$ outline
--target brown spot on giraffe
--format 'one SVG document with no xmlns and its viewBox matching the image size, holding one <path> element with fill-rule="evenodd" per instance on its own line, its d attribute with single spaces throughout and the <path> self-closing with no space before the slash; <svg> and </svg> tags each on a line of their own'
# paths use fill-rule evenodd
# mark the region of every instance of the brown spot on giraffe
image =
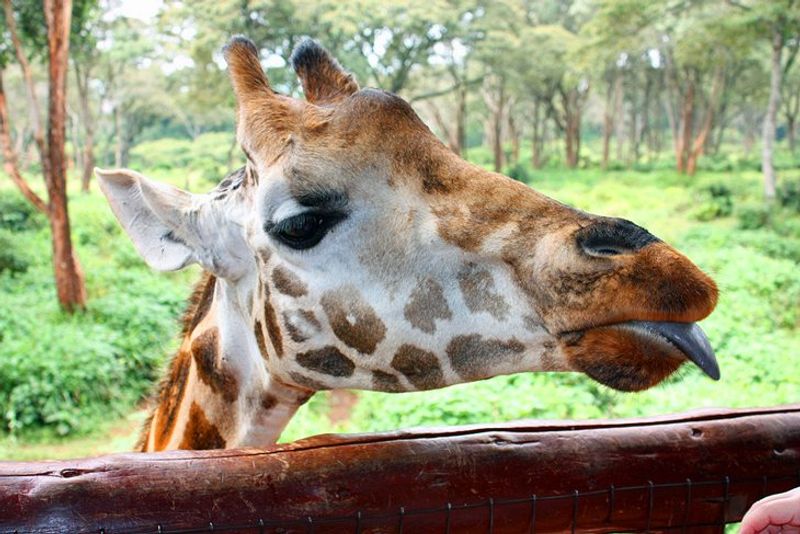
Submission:
<svg viewBox="0 0 800 534">
<path fill-rule="evenodd" d="M 282 266 L 277 266 L 272 272 L 272 281 L 277 291 L 285 295 L 293 297 L 301 297 L 306 295 L 308 290 L 306 284 L 292 272 Z"/>
<path fill-rule="evenodd" d="M 506 301 L 496 290 L 494 280 L 490 272 L 477 266 L 473 263 L 469 263 L 458 273 L 458 282 L 465 302 L 470 311 L 474 313 L 485 311 L 499 321 L 504 321 L 508 316 L 510 307 Z"/>
<path fill-rule="evenodd" d="M 293 372 L 289 372 L 289 376 L 294 383 L 302 387 L 308 388 L 313 391 L 321 391 L 326 390 L 330 388 L 324 384 L 312 378 L 297 372 L 291 371 Z"/>
<path fill-rule="evenodd" d="M 222 437 L 216 427 L 207 418 L 201 407 L 197 403 L 192 402 L 186 426 L 184 430 L 183 437 L 178 448 L 181 449 L 198 450 L 221 449 L 225 448 L 226 442 Z"/>
<path fill-rule="evenodd" d="M 278 358 L 282 358 L 284 354 L 283 343 L 282 337 L 275 310 L 270 301 L 268 293 L 265 286 L 264 290 L 267 294 L 265 298 L 264 313 L 268 335 L 274 350 Z"/>
<path fill-rule="evenodd" d="M 416 288 L 412 292 L 404 309 L 404 316 L 412 326 L 429 334 L 434 333 L 436 328 L 436 319 L 446 320 L 451 318 L 452 314 L 441 286 L 431 278 L 427 278 L 420 281 Z"/>
<path fill-rule="evenodd" d="M 312 334 L 320 330 L 321 325 L 312 311 L 303 309 L 285 311 L 283 314 L 283 322 L 287 332 L 292 340 L 298 343 L 301 343 L 308 340 Z"/>
<path fill-rule="evenodd" d="M 321 304 L 327 316 L 332 329 L 336 336 L 347 345 L 365 354 L 372 354 L 380 341 L 385 337 L 386 327 L 368 303 L 361 296 L 356 287 L 348 286 L 335 290 L 326 292 L 321 299 Z"/>
<path fill-rule="evenodd" d="M 336 377 L 347 377 L 352 376 L 355 366 L 353 362 L 343 354 L 335 346 L 327 346 L 320 349 L 300 353 L 295 357 L 298 364 L 308 369 L 324 374 Z"/>
<path fill-rule="evenodd" d="M 261 401 L 261 408 L 268 411 L 275 407 L 278 403 L 278 399 L 271 393 L 267 393 L 262 396 Z"/>
<path fill-rule="evenodd" d="M 372 370 L 372 378 L 373 386 L 376 391 L 395 392 L 400 392 L 404 391 L 397 377 L 393 374 L 378 370 Z"/>
<path fill-rule="evenodd" d="M 230 403 L 237 399 L 239 389 L 237 380 L 230 370 L 224 367 L 224 362 L 220 354 L 219 328 L 213 327 L 203 332 L 192 341 L 191 348 L 196 366 L 198 376 L 201 381 L 210 387 L 213 392 L 222 396 L 225 401 Z"/>
<path fill-rule="evenodd" d="M 391 366 L 402 374 L 418 389 L 423 390 L 439 388 L 445 385 L 441 368 L 438 360 L 434 354 L 409 344 L 404 344 L 399 348 L 392 361 Z"/>
<path fill-rule="evenodd" d="M 535 317 L 529 315 L 523 316 L 523 324 L 526 329 L 527 330 L 532 333 L 541 333 L 546 332 L 543 326 Z"/>
<path fill-rule="evenodd" d="M 540 357 L 542 369 L 546 371 L 555 371 L 560 370 L 556 362 L 555 353 L 557 349 L 556 343 L 550 340 L 546 340 L 542 346 L 543 350 Z"/>
<path fill-rule="evenodd" d="M 258 258 L 262 264 L 263 265 L 267 265 L 270 259 L 272 254 L 270 249 L 259 249 L 257 253 Z"/>
<path fill-rule="evenodd" d="M 462 379 L 469 381 L 487 378 L 487 370 L 499 361 L 506 360 L 522 353 L 525 346 L 514 338 L 506 342 L 496 339 L 485 339 L 477 334 L 458 336 L 452 339 L 448 345 L 446 350 L 453 368 Z"/>
<path fill-rule="evenodd" d="M 267 358 L 268 353 L 264 336 L 264 328 L 260 320 L 257 319 L 255 322 L 254 332 L 257 344 L 259 351 L 263 358 Z"/>
<path fill-rule="evenodd" d="M 172 434 L 180 407 L 185 393 L 190 367 L 191 355 L 181 349 L 173 359 L 167 379 L 162 385 L 159 397 L 159 405 L 154 415 L 156 425 L 154 439 L 156 449 L 166 448 Z M 143 441 L 143 448 L 147 447 L 147 442 Z"/>
</svg>

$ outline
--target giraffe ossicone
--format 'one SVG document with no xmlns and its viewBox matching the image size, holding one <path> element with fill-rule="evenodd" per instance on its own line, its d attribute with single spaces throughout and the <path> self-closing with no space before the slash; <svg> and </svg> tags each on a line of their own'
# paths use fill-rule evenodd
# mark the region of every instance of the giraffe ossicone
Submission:
<svg viewBox="0 0 800 534">
<path fill-rule="evenodd" d="M 247 158 L 246 166 L 230 174 L 210 194 L 193 194 L 150 180 L 130 170 L 97 170 L 100 186 L 140 254 L 154 269 L 175 270 L 196 262 L 206 271 L 194 294 L 185 317 L 182 343 L 161 386 L 158 402 L 142 436 L 141 450 L 262 446 L 274 443 L 298 407 L 319 389 L 353 388 L 397 392 L 429 389 L 511 373 L 537 371 L 578 371 L 619 390 L 642 390 L 660 382 L 689 360 L 716 379 L 719 373 L 713 353 L 697 323 L 716 306 L 717 289 L 713 281 L 677 251 L 630 221 L 593 215 L 567 207 L 518 182 L 469 164 L 443 145 L 400 97 L 376 89 L 362 89 L 322 47 L 310 40 L 298 46 L 291 63 L 301 80 L 305 101 L 278 94 L 270 86 L 252 42 L 238 36 L 224 49 L 237 102 L 237 138 Z"/>
</svg>

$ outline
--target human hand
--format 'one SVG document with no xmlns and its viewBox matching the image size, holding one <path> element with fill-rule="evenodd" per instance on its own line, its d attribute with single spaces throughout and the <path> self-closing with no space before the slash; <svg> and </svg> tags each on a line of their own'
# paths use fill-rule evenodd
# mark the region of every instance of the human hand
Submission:
<svg viewBox="0 0 800 534">
<path fill-rule="evenodd" d="M 800 487 L 783 493 L 769 496 L 755 503 L 745 515 L 741 524 L 740 534 L 800 534 Z"/>
</svg>

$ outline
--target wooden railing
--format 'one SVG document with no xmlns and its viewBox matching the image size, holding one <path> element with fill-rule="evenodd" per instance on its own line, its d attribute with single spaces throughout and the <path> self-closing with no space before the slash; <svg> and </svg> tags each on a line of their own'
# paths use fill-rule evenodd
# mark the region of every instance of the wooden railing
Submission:
<svg viewBox="0 0 800 534">
<path fill-rule="evenodd" d="M 800 404 L 766 409 L 711 410 L 645 419 L 564 422 L 539 421 L 342 436 L 319 436 L 265 450 L 182 451 L 153 454 L 124 454 L 70 461 L 0 464 L 0 532 L 73 532 L 114 533 L 153 532 L 438 532 L 469 533 L 670 531 L 721 532 L 725 523 L 738 521 L 756 499 L 800 485 Z"/>
</svg>

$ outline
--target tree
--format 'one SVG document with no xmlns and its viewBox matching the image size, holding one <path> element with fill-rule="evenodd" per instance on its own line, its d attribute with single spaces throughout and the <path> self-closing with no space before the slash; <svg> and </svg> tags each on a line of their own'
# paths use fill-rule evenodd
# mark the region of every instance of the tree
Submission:
<svg viewBox="0 0 800 534">
<path fill-rule="evenodd" d="M 729 4 L 741 13 L 738 19 L 741 30 L 760 40 L 769 40 L 770 92 L 763 123 L 762 136 L 762 168 L 765 198 L 773 200 L 776 194 L 776 178 L 773 160 L 777 113 L 780 107 L 781 92 L 783 79 L 794 63 L 800 46 L 800 0 L 753 0 L 749 2 L 738 2 L 728 0 Z"/>
<path fill-rule="evenodd" d="M 82 170 L 81 179 L 81 188 L 82 192 L 88 192 L 91 179 L 95 165 L 94 144 L 95 124 L 89 84 L 100 57 L 98 42 L 102 36 L 104 23 L 99 11 L 99 5 L 94 2 L 77 2 L 74 9 L 83 9 L 85 12 L 73 13 L 70 40 L 71 54 L 75 78 L 75 84 L 78 95 L 80 124 L 82 125 L 84 133 L 83 145 L 80 158 Z M 73 141 L 77 146 L 77 135 Z"/>
<path fill-rule="evenodd" d="M 11 45 L 6 44 L 5 50 L 12 49 L 21 68 L 28 91 L 29 105 L 48 196 L 47 204 L 36 195 L 21 176 L 11 142 L 8 110 L 3 88 L 0 83 L 0 113 L 2 128 L 0 138 L 5 156 L 5 165 L 14 182 L 37 209 L 46 214 L 50 222 L 56 290 L 59 302 L 63 309 L 70 313 L 85 307 L 86 297 L 83 274 L 72 244 L 66 190 L 65 138 L 66 134 L 66 88 L 70 34 L 73 6 L 71 0 L 45 0 L 40 7 L 27 2 L 15 7 L 10 0 L 4 0 L 4 19 Z M 42 126 L 38 97 L 35 91 L 29 58 L 23 48 L 23 39 L 27 40 L 31 50 L 46 50 L 46 61 L 48 69 L 48 115 L 46 140 Z M 78 13 L 83 13 L 83 3 L 76 4 Z M 7 65 L 8 57 L 2 56 L 2 68 Z"/>
<path fill-rule="evenodd" d="M 795 68 L 791 70 L 783 80 L 783 88 L 782 109 L 784 117 L 786 121 L 787 137 L 792 155 L 796 154 L 796 140 L 798 124 L 798 117 L 800 114 L 800 70 Z"/>
</svg>

